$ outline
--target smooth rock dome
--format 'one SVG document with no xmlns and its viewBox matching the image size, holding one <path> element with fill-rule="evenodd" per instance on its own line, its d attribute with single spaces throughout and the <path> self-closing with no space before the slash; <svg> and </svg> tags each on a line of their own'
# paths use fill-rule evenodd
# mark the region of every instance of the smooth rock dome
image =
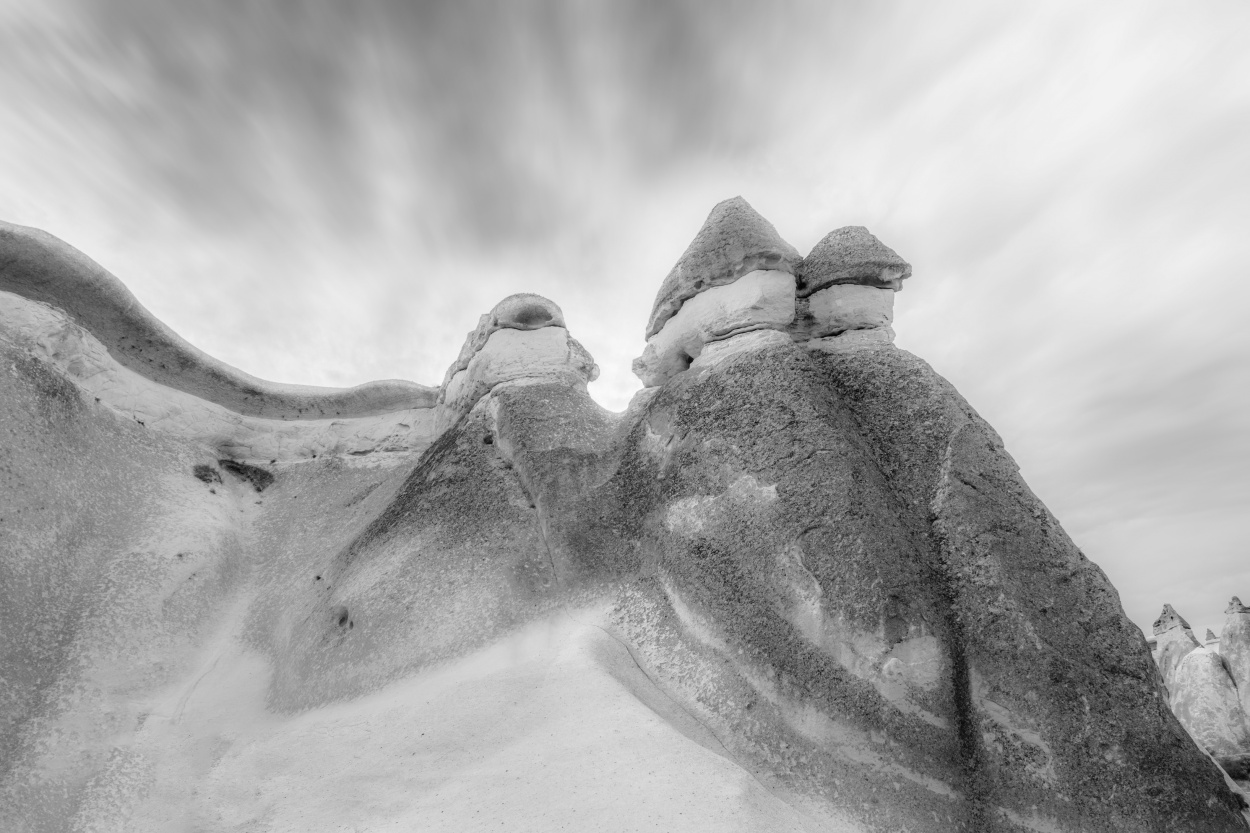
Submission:
<svg viewBox="0 0 1250 833">
<path fill-rule="evenodd" d="M 862 226 L 849 226 L 834 230 L 821 240 L 803 261 L 798 270 L 798 294 L 804 297 L 831 286 L 841 284 L 856 284 L 900 290 L 903 280 L 911 276 L 912 267 L 897 254 Z"/>
</svg>

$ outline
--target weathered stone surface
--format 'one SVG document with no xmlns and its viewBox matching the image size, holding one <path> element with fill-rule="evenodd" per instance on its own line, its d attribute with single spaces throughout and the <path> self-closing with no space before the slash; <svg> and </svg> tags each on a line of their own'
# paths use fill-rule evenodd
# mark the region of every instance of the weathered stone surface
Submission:
<svg viewBox="0 0 1250 833">
<path fill-rule="evenodd" d="M 862 226 L 849 226 L 831 232 L 817 244 L 803 261 L 798 271 L 800 297 L 806 297 L 832 285 L 843 284 L 855 284 L 900 290 L 902 281 L 911 275 L 911 266 Z"/>
<path fill-rule="evenodd" d="M 598 368 L 589 353 L 562 327 L 544 327 L 534 330 L 501 327 L 490 334 L 482 348 L 476 351 L 464 369 L 453 375 L 443 388 L 435 422 L 436 433 L 441 433 L 465 414 L 491 389 L 502 382 L 530 378 L 562 379 L 568 383 L 583 388 L 598 376 Z"/>
<path fill-rule="evenodd" d="M 1152 625 L 1153 633 L 1159 635 L 1167 631 L 1178 627 L 1188 631 L 1190 628 L 1189 624 L 1180 616 L 1170 604 L 1165 604 L 1160 615 Z"/>
<path fill-rule="evenodd" d="M 491 335 L 500 329 L 533 330 L 548 327 L 566 327 L 562 311 L 555 303 L 544 297 L 533 293 L 517 293 L 502 300 L 490 311 L 480 317 L 477 327 L 468 334 L 459 354 L 446 372 L 443 383 L 444 387 L 458 373 L 466 369 L 474 355 L 483 348 Z"/>
<path fill-rule="evenodd" d="M 848 331 L 880 329 L 889 333 L 892 341 L 893 331 L 890 326 L 893 320 L 894 291 L 886 288 L 849 284 L 841 284 L 824 288 L 799 302 L 799 320 L 796 324 L 804 334 L 812 338 L 821 338 L 840 335 Z"/>
<path fill-rule="evenodd" d="M 561 326 L 493 331 L 444 392 L 464 413 L 421 452 L 378 460 L 350 455 L 254 464 L 274 477 L 262 493 L 236 476 L 205 476 L 227 458 L 190 436 L 152 431 L 83 395 L 83 381 L 49 356 L 0 340 L 0 424 L 13 439 L 0 447 L 0 568 L 0 812 L 14 831 L 218 829 L 496 829 L 527 817 L 549 829 L 682 828 L 695 812 L 705 828 L 745 833 L 836 830 L 850 833 L 1244 831 L 1233 793 L 1168 709 L 1156 668 L 1103 573 L 1086 560 L 1023 482 L 996 433 L 924 362 L 858 330 L 799 344 L 780 330 L 753 330 L 708 343 L 687 371 L 640 393 L 622 415 L 592 403 L 583 384 L 594 371 Z M 350 814 L 327 800 L 350 787 Z"/>
<path fill-rule="evenodd" d="M 802 344 L 807 350 L 826 352 L 838 352 L 861 349 L 875 349 L 884 345 L 890 345 L 894 343 L 895 333 L 891 327 L 857 330 L 848 330 L 839 335 L 812 339 Z"/>
<path fill-rule="evenodd" d="M 685 302 L 675 315 L 666 322 L 660 332 L 649 338 L 643 355 L 634 361 L 633 372 L 649 387 L 660 385 L 689 366 L 690 362 L 701 354 L 705 345 L 745 332 L 764 329 L 785 330 L 795 318 L 795 282 L 792 273 L 778 271 L 755 271 L 743 276 L 731 284 L 711 287 Z"/>
<path fill-rule="evenodd" d="M 1184 657 L 1201 646 L 1193 634 L 1188 624 L 1169 604 L 1165 604 L 1159 618 L 1153 624 L 1153 631 L 1156 638 L 1154 658 L 1167 689 L 1170 693 L 1174 684 L 1176 671 Z"/>
<path fill-rule="evenodd" d="M 646 337 L 650 338 L 658 333 L 667 321 L 676 314 L 684 303 L 710 287 L 732 283 L 744 275 L 757 271 L 780 271 L 794 274 L 801 260 L 799 253 L 779 236 L 775 228 L 739 196 L 717 204 L 694 239 L 663 282 L 647 325 Z"/>
<path fill-rule="evenodd" d="M 290 419 L 249 416 L 185 392 L 161 384 L 119 363 L 99 341 L 60 309 L 7 292 L 0 292 L 0 338 L 45 363 L 74 385 L 83 399 L 154 432 L 207 445 L 220 454 L 245 460 L 286 461 L 327 456 L 352 456 L 419 453 L 434 439 L 435 408 L 420 407 L 361 417 L 324 419 Z"/>
<path fill-rule="evenodd" d="M 1220 653 L 1227 660 L 1231 677 L 1236 686 L 1243 707 L 1250 713 L 1250 609 L 1240 603 L 1239 598 L 1234 596 L 1225 611 L 1226 617 L 1220 640 Z"/>
<path fill-rule="evenodd" d="M 1200 647 L 1186 654 L 1175 669 L 1171 685 L 1169 703 L 1175 715 L 1196 742 L 1217 758 L 1250 754 L 1250 730 L 1226 661 L 1220 654 Z"/>
<path fill-rule="evenodd" d="M 83 254 L 52 235 L 36 229 L 0 222 L 0 290 L 57 307 L 90 333 L 118 363 L 151 381 L 192 395 L 246 416 L 293 420 L 364 417 L 435 406 L 438 389 L 401 380 L 378 381 L 344 389 L 275 383 L 253 377 L 198 350 L 153 316 L 119 280 Z"/>
</svg>

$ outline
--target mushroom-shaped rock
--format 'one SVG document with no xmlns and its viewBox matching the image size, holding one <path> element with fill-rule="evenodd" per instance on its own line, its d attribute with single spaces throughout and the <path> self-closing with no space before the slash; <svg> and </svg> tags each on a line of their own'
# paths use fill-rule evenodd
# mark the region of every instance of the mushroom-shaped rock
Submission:
<svg viewBox="0 0 1250 833">
<path fill-rule="evenodd" d="M 1155 652 L 1155 658 L 1166 686 L 1171 693 L 1176 671 L 1181 661 L 1191 652 L 1201 647 L 1192 633 L 1189 625 L 1169 604 L 1165 604 L 1161 615 L 1153 624 L 1153 631 L 1157 641 Z"/>
<path fill-rule="evenodd" d="M 893 342 L 893 293 L 901 288 L 901 281 L 911 275 L 911 267 L 861 225 L 836 229 L 819 242 L 800 266 L 797 275 L 798 305 L 795 328 L 796 337 L 819 339 L 840 336 L 845 333 L 864 330 L 878 333 L 877 341 Z"/>
<path fill-rule="evenodd" d="M 802 259 L 797 250 L 781 238 L 774 227 L 739 196 L 718 203 L 712 210 L 701 229 L 663 282 L 645 331 L 647 338 L 656 335 L 687 301 L 710 287 L 733 283 L 743 276 L 756 271 L 776 271 L 794 274 Z"/>
<path fill-rule="evenodd" d="M 898 255 L 862 226 L 849 226 L 833 230 L 815 246 L 798 268 L 798 294 L 803 298 L 834 285 L 850 284 L 900 290 L 902 281 L 911 275 L 911 266 Z"/>
<path fill-rule="evenodd" d="M 569 336 L 560 307 L 539 295 L 520 294 L 506 298 L 480 319 L 478 327 L 469 334 L 457 360 L 448 370 L 440 394 L 435 429 L 439 434 L 458 420 L 495 386 L 504 382 L 525 379 L 560 379 L 583 387 L 598 376 L 599 370 L 592 357 L 579 342 Z"/>
<path fill-rule="evenodd" d="M 1169 704 L 1177 718 L 1197 743 L 1217 758 L 1239 756 L 1250 752 L 1250 730 L 1226 661 L 1220 654 L 1204 648 L 1199 648 L 1184 656 L 1176 668 L 1169 690 Z"/>
<path fill-rule="evenodd" d="M 448 369 L 443 386 L 458 372 L 465 369 L 474 355 L 484 346 L 490 335 L 501 329 L 534 330 L 549 327 L 566 327 L 562 311 L 555 303 L 544 297 L 533 293 L 517 293 L 502 300 L 489 312 L 480 317 L 477 327 L 469 333 L 456 360 Z"/>
<path fill-rule="evenodd" d="M 792 274 L 775 270 L 757 270 L 742 277 L 731 284 L 709 288 L 687 301 L 659 332 L 648 339 L 643 355 L 634 360 L 633 371 L 648 387 L 658 386 L 689 367 L 690 363 L 702 353 L 705 345 L 757 330 L 787 330 L 795 316 L 795 282 Z"/>
<path fill-rule="evenodd" d="M 1220 652 L 1227 660 L 1232 678 L 1237 687 L 1243 707 L 1250 711 L 1250 609 L 1243 605 L 1237 597 L 1233 597 L 1226 611 L 1226 617 L 1220 640 Z"/>
</svg>

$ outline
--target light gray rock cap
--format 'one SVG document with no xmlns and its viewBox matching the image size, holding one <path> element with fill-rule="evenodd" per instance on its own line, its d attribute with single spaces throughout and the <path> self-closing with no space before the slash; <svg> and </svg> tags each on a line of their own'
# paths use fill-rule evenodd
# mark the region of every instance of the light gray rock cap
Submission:
<svg viewBox="0 0 1250 833">
<path fill-rule="evenodd" d="M 1239 597 L 1235 596 L 1234 595 L 1225 611 L 1226 614 L 1241 613 L 1250 613 L 1250 608 L 1241 603 Z"/>
<path fill-rule="evenodd" d="M 817 244 L 803 261 L 798 270 L 798 295 L 802 298 L 834 284 L 858 284 L 900 290 L 902 281 L 912 274 L 911 266 L 864 227 L 860 226 L 849 226 L 833 230 Z"/>
<path fill-rule="evenodd" d="M 1153 631 L 1154 635 L 1159 635 L 1176 627 L 1180 627 L 1189 630 L 1190 626 L 1173 608 L 1170 604 L 1165 604 L 1159 618 L 1153 623 Z"/>
<path fill-rule="evenodd" d="M 732 283 L 745 274 L 758 270 L 774 270 L 795 274 L 801 259 L 797 250 L 781 238 L 773 225 L 756 212 L 740 195 L 719 203 L 713 208 L 702 227 L 662 284 L 647 326 L 646 338 L 654 336 L 680 308 L 686 300 L 713 286 Z"/>
</svg>

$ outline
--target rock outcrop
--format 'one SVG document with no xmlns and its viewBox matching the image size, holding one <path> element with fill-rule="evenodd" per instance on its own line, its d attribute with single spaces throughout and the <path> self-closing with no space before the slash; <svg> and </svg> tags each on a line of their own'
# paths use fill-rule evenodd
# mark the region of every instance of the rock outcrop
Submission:
<svg viewBox="0 0 1250 833">
<path fill-rule="evenodd" d="M 811 342 L 808 347 L 830 350 L 893 342 L 893 294 L 911 273 L 911 267 L 861 226 L 832 231 L 805 260 L 778 236 L 775 229 L 739 197 L 718 204 L 662 286 L 648 329 L 645 352 L 633 362 L 633 371 L 647 387 L 659 386 L 688 368 L 707 346 L 748 332 L 769 330 L 786 333 L 796 342 Z"/>
<path fill-rule="evenodd" d="M 1238 619 L 1243 609 L 1235 596 L 1228 609 L 1229 621 L 1220 640 L 1220 652 L 1199 644 L 1183 618 L 1167 603 L 1154 625 L 1156 641 L 1154 656 L 1169 693 L 1169 705 L 1183 727 L 1200 746 L 1214 757 L 1231 777 L 1243 780 L 1250 777 L 1250 720 L 1243 705 L 1244 689 L 1236 677 L 1234 662 L 1223 653 L 1227 645 L 1240 657 L 1238 629 L 1243 623 Z M 1215 641 L 1214 635 L 1207 629 L 1208 641 Z"/>
<path fill-rule="evenodd" d="M 657 334 L 687 300 L 712 287 L 732 283 L 743 276 L 756 271 L 777 271 L 793 275 L 801 260 L 799 253 L 778 235 L 775 228 L 739 196 L 717 204 L 692 242 L 662 283 L 646 329 L 647 339 Z"/>
<path fill-rule="evenodd" d="M 1219 653 L 1203 648 L 1199 648 L 1186 655 L 1175 669 L 1169 702 L 1174 713 L 1196 742 L 1218 759 L 1250 753 L 1250 729 L 1238 697 L 1238 691 L 1231 678 L 1227 661 Z"/>
<path fill-rule="evenodd" d="M 0 274 L 0 290 L 56 307 L 94 337 L 118 363 L 145 378 L 246 416 L 291 420 L 309 420 L 374 416 L 401 410 L 433 408 L 438 390 L 402 380 L 384 380 L 344 389 L 274 383 L 253 377 L 194 348 L 146 310 L 119 280 L 90 259 L 52 235 L 36 229 L 0 222 L 0 248 L 5 258 Z"/>
<path fill-rule="evenodd" d="M 1243 708 L 1250 712 L 1250 609 L 1243 605 L 1235 595 L 1225 610 L 1225 622 L 1220 639 L 1220 653 L 1228 662 L 1230 674 L 1237 688 Z"/>
<path fill-rule="evenodd" d="M 1194 636 L 1188 623 L 1169 604 L 1165 604 L 1160 615 L 1153 624 L 1153 632 L 1155 639 L 1154 657 L 1168 691 L 1172 690 L 1176 671 L 1184 657 L 1193 651 L 1202 647 Z"/>
<path fill-rule="evenodd" d="M 813 270 L 836 281 L 802 296 L 797 254 L 740 199 L 721 204 L 665 284 L 648 328 L 650 385 L 619 415 L 598 407 L 585 390 L 597 370 L 550 301 L 513 295 L 480 321 L 431 402 L 395 411 L 428 419 L 409 450 L 291 454 L 274 461 L 220 453 L 228 406 L 173 389 L 140 364 L 93 390 L 83 355 L 105 368 L 125 338 L 96 338 L 89 320 L 50 350 L 38 338 L 71 320 L 55 287 L 40 298 L 0 295 L 0 451 L 0 751 L 0 815 L 15 832 L 57 830 L 532 829 L 804 830 L 1017 833 L 1021 831 L 1246 831 L 1237 796 L 1169 709 L 1160 674 L 1105 575 L 1080 552 L 1025 484 L 995 431 L 928 364 L 893 346 L 881 306 L 848 295 L 813 315 L 810 298 L 837 287 L 890 292 L 905 274 L 889 259 L 874 273 Z M 1172 684 L 1194 716 L 1232 726 L 1227 689 L 1214 701 L 1203 692 L 1217 665 L 1171 635 Z M 141 425 L 116 393 L 135 390 L 149 410 L 174 401 L 184 416 Z M 269 437 L 285 411 L 260 403 L 249 426 Z M 59 254 L 38 265 L 55 282 Z M 833 320 L 866 324 L 834 333 Z M 1174 615 L 1164 633 L 1189 629 Z"/>
<path fill-rule="evenodd" d="M 597 378 L 599 369 L 586 349 L 570 336 L 564 324 L 563 313 L 556 304 L 538 295 L 518 294 L 506 298 L 480 319 L 478 327 L 469 334 L 457 359 L 448 370 L 438 398 L 438 411 L 435 423 L 436 432 L 441 433 L 465 415 L 487 393 L 500 383 L 525 379 L 560 379 L 582 387 Z"/>
</svg>

